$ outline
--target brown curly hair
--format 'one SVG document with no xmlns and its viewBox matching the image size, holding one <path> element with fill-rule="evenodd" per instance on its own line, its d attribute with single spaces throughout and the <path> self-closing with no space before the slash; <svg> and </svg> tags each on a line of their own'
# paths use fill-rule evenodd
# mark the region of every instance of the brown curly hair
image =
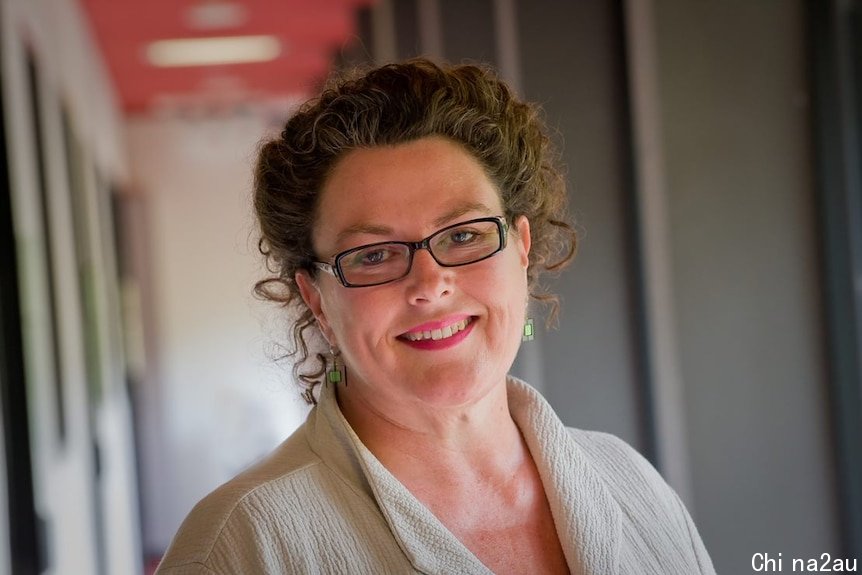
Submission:
<svg viewBox="0 0 862 575">
<path fill-rule="evenodd" d="M 568 221 L 565 181 L 557 166 L 558 156 L 550 141 L 538 106 L 521 101 L 489 68 L 475 65 L 442 66 L 421 58 L 331 79 L 319 97 L 304 104 L 288 121 L 278 137 L 262 144 L 255 171 L 254 204 L 261 231 L 259 248 L 272 275 L 255 284 L 256 295 L 287 307 L 295 306 L 299 316 L 292 328 L 292 343 L 284 357 L 294 358 L 294 377 L 304 387 L 303 397 L 313 403 L 312 390 L 322 380 L 326 359 L 317 352 L 315 365 L 309 366 L 309 335 L 317 334 L 315 318 L 302 300 L 294 276 L 299 269 L 315 274 L 312 231 L 316 222 L 319 193 L 336 162 L 352 149 L 399 144 L 434 135 L 443 136 L 460 144 L 478 160 L 500 193 L 508 222 L 523 214 L 529 219 L 532 243 L 527 274 L 531 298 L 550 305 L 549 323 L 557 316 L 558 299 L 538 285 L 541 272 L 561 270 L 574 256 L 577 235 Z"/>
</svg>

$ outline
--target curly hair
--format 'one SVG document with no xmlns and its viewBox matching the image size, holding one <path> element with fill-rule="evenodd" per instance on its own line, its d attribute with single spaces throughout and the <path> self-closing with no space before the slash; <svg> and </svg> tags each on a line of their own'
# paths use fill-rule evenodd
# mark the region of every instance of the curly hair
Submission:
<svg viewBox="0 0 862 575">
<path fill-rule="evenodd" d="M 530 297 L 549 306 L 548 323 L 556 319 L 558 299 L 539 284 L 541 273 L 559 271 L 575 257 L 576 233 L 568 221 L 566 183 L 558 167 L 558 153 L 551 144 L 538 106 L 520 100 L 489 68 L 473 65 L 442 66 L 421 58 L 331 79 L 318 98 L 308 101 L 289 119 L 279 136 L 261 146 L 254 177 L 254 205 L 260 227 L 259 249 L 265 257 L 268 271 L 273 274 L 254 285 L 257 296 L 298 310 L 298 317 L 291 329 L 292 343 L 284 357 L 295 358 L 293 371 L 307 401 L 313 402 L 312 390 L 322 379 L 326 364 L 323 354 L 310 352 L 309 337 L 318 333 L 314 316 L 302 300 L 294 276 L 300 269 L 314 275 L 312 237 L 321 189 L 338 160 L 353 149 L 400 144 L 431 136 L 443 136 L 459 144 L 477 159 L 499 191 L 508 222 L 522 215 L 529 218 L 532 242 L 527 273 Z"/>
</svg>

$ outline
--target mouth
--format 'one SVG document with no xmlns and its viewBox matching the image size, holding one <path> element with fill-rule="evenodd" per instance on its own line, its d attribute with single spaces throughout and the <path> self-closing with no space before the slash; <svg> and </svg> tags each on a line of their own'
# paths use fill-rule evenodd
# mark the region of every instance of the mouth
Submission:
<svg viewBox="0 0 862 575">
<path fill-rule="evenodd" d="M 438 341 L 450 338 L 465 330 L 474 320 L 474 316 L 468 316 L 449 324 L 438 327 L 432 327 L 428 325 L 428 329 L 417 329 L 404 333 L 400 337 L 412 342 L 431 341 Z M 427 326 L 418 326 L 421 328 Z"/>
</svg>

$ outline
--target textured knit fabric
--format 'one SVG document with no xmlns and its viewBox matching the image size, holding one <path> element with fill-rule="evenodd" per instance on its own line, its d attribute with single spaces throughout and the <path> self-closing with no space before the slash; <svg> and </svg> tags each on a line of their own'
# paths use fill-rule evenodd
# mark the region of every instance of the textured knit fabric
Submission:
<svg viewBox="0 0 862 575">
<path fill-rule="evenodd" d="M 202 500 L 184 521 L 159 568 L 159 574 L 385 574 L 487 574 L 491 572 L 367 450 L 341 414 L 332 388 L 327 387 L 305 423 L 265 460 L 224 485 Z M 543 398 L 528 385 L 511 377 L 507 383 L 510 411 L 526 441 L 543 483 L 570 572 L 579 575 L 679 575 L 714 574 L 712 563 L 683 504 L 652 466 L 625 443 L 611 435 L 566 428 Z"/>
</svg>

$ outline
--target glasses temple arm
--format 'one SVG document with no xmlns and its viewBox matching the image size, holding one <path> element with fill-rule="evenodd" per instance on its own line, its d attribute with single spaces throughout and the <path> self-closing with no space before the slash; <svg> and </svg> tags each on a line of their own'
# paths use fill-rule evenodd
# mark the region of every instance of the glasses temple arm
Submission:
<svg viewBox="0 0 862 575">
<path fill-rule="evenodd" d="M 337 277 L 338 275 L 334 268 L 331 264 L 324 262 L 316 261 L 312 262 L 313 266 L 332 275 Z"/>
</svg>

